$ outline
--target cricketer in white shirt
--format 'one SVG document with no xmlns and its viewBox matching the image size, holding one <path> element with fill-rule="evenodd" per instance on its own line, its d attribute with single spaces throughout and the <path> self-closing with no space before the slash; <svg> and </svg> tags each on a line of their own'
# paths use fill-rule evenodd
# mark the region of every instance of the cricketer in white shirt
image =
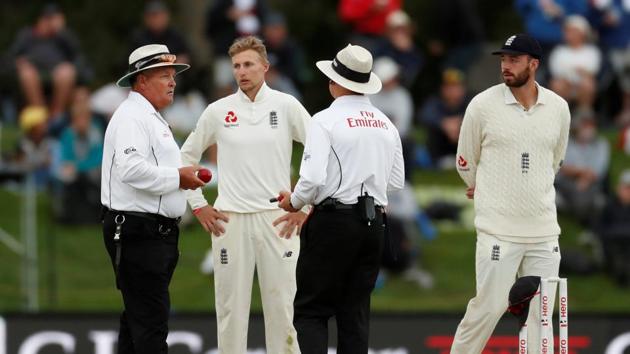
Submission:
<svg viewBox="0 0 630 354">
<path fill-rule="evenodd" d="M 269 88 L 263 80 L 269 63 L 255 49 L 245 49 L 232 55 L 233 71 L 239 85 L 239 91 L 209 105 L 181 149 L 182 159 L 185 163 L 198 163 L 204 151 L 212 144 L 217 144 L 217 163 L 220 176 L 218 183 L 218 196 L 212 208 L 198 190 L 187 194 L 188 201 L 205 229 L 213 233 L 212 244 L 219 349 L 221 353 L 246 353 L 247 333 L 254 269 L 258 276 L 264 313 L 267 353 L 299 353 L 297 335 L 293 326 L 293 300 L 296 292 L 295 271 L 300 243 L 291 219 L 303 221 L 305 215 L 301 213 L 288 214 L 269 201 L 279 190 L 291 188 L 290 169 L 293 141 L 304 143 L 306 126 L 311 116 L 293 96 Z M 241 45 L 263 47 L 259 40 L 247 37 L 236 41 L 233 47 Z"/>
</svg>

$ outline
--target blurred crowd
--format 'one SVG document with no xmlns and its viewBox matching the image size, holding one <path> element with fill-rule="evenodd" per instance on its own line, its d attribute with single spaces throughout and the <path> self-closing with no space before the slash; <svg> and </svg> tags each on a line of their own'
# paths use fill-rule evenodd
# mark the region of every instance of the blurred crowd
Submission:
<svg viewBox="0 0 630 354">
<path fill-rule="evenodd" d="M 544 53 L 538 82 L 556 92 L 569 102 L 572 112 L 572 128 L 566 158 L 557 179 L 557 203 L 559 211 L 575 219 L 587 231 L 582 238 L 599 245 L 596 260 L 598 266 L 609 270 L 622 285 L 630 282 L 630 171 L 611 176 L 610 166 L 612 153 L 630 154 L 630 0 L 513 0 L 513 8 L 522 21 L 522 29 L 541 43 Z M 15 84 L 12 95 L 2 95 L 2 126 L 19 126 L 19 141 L 13 151 L 1 151 L 0 169 L 19 168 L 35 173 L 38 188 L 51 191 L 55 201 L 55 214 L 60 221 L 71 223 L 95 222 L 100 208 L 99 191 L 103 136 L 109 118 L 128 92 L 112 83 L 94 88 L 94 71 L 86 57 L 91 48 L 81 45 L 77 30 L 67 26 L 63 8 L 52 3 L 43 7 L 33 22 L 18 32 L 11 46 L 4 51 L 8 74 Z M 486 52 L 488 40 L 474 0 L 444 0 L 432 2 L 431 13 L 413 17 L 404 10 L 403 0 L 338 0 L 337 19 L 347 28 L 346 41 L 366 47 L 375 55 L 374 70 L 384 83 L 383 90 L 370 98 L 397 126 L 402 137 L 406 171 L 410 181 L 416 170 L 453 169 L 460 126 L 469 100 L 477 92 L 470 92 L 468 78 Z M 179 77 L 175 103 L 163 112 L 178 137 L 185 138 L 208 103 L 236 90 L 227 49 L 236 37 L 253 34 L 264 38 L 271 65 L 266 80 L 270 87 L 289 93 L 301 100 L 308 95 L 313 60 L 290 30 L 285 14 L 273 9 L 266 0 L 214 0 L 209 2 L 203 27 L 205 36 L 214 54 L 210 65 L 197 65 L 189 37 L 171 22 L 171 9 L 161 1 L 149 1 L 138 15 L 138 28 L 129 28 L 128 52 L 144 44 L 165 43 L 179 62 L 192 64 L 192 69 Z M 436 237 L 431 218 L 457 218 L 457 213 L 444 204 L 424 211 L 418 207 L 411 185 L 398 195 L 391 195 L 391 216 L 397 257 L 386 258 L 385 267 L 388 273 L 402 273 L 423 288 L 432 287 L 432 278 L 419 267 L 419 242 Z M 436 25 L 419 38 L 417 22 L 429 16 Z M 436 75 L 440 81 L 421 96 L 415 91 Z M 498 61 L 491 71 L 484 73 L 489 78 L 499 77 Z M 618 137 L 612 146 L 602 132 Z M 488 86 L 497 81 L 490 78 Z"/>
</svg>

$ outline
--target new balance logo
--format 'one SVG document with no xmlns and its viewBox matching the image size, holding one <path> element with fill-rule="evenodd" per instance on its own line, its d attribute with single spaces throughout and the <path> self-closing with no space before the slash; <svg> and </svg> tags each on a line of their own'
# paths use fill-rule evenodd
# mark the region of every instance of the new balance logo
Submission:
<svg viewBox="0 0 630 354">
<path fill-rule="evenodd" d="M 227 249 L 223 248 L 220 251 L 220 260 L 221 264 L 228 264 L 228 256 Z"/>
<path fill-rule="evenodd" d="M 286 251 L 283 256 L 283 258 L 290 258 L 292 255 L 292 251 Z"/>
<path fill-rule="evenodd" d="M 491 255 L 491 260 L 494 261 L 499 261 L 500 257 L 500 246 L 498 245 L 493 245 Z"/>
</svg>

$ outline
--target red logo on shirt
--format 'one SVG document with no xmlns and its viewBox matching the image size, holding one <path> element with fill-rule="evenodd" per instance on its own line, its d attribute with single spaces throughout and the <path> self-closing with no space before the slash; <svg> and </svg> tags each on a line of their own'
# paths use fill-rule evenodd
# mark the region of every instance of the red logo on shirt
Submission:
<svg viewBox="0 0 630 354">
<path fill-rule="evenodd" d="M 463 157 L 463 156 L 460 155 L 458 158 L 457 163 L 459 167 L 464 168 L 466 167 L 468 163 L 467 162 Z"/>
<path fill-rule="evenodd" d="M 238 118 L 237 117 L 233 111 L 229 111 L 226 116 L 225 118 L 225 122 L 228 123 L 234 123 L 236 122 Z"/>
<path fill-rule="evenodd" d="M 376 119 L 371 119 L 351 118 L 347 118 L 347 123 L 350 128 L 360 127 L 377 128 L 385 129 L 387 130 L 388 128 L 386 123 L 380 120 Z"/>
</svg>

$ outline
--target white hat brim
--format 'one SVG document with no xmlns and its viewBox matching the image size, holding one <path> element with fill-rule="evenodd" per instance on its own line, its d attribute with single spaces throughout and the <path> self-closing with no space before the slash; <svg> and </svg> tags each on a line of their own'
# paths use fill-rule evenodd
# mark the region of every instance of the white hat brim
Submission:
<svg viewBox="0 0 630 354">
<path fill-rule="evenodd" d="M 176 71 L 176 75 L 190 68 L 190 65 L 182 63 L 170 63 L 167 62 L 163 63 L 157 63 L 140 69 L 126 74 L 117 81 L 117 86 L 127 88 L 132 86 L 129 80 L 132 76 L 137 74 L 142 71 L 145 71 L 149 69 L 160 67 L 174 67 Z"/>
<path fill-rule="evenodd" d="M 331 60 L 323 60 L 316 63 L 317 68 L 331 80 L 343 87 L 354 92 L 366 94 L 374 94 L 379 92 L 382 87 L 382 83 L 378 76 L 373 73 L 370 73 L 370 80 L 366 83 L 361 83 L 349 80 L 339 74 L 333 69 Z"/>
</svg>

